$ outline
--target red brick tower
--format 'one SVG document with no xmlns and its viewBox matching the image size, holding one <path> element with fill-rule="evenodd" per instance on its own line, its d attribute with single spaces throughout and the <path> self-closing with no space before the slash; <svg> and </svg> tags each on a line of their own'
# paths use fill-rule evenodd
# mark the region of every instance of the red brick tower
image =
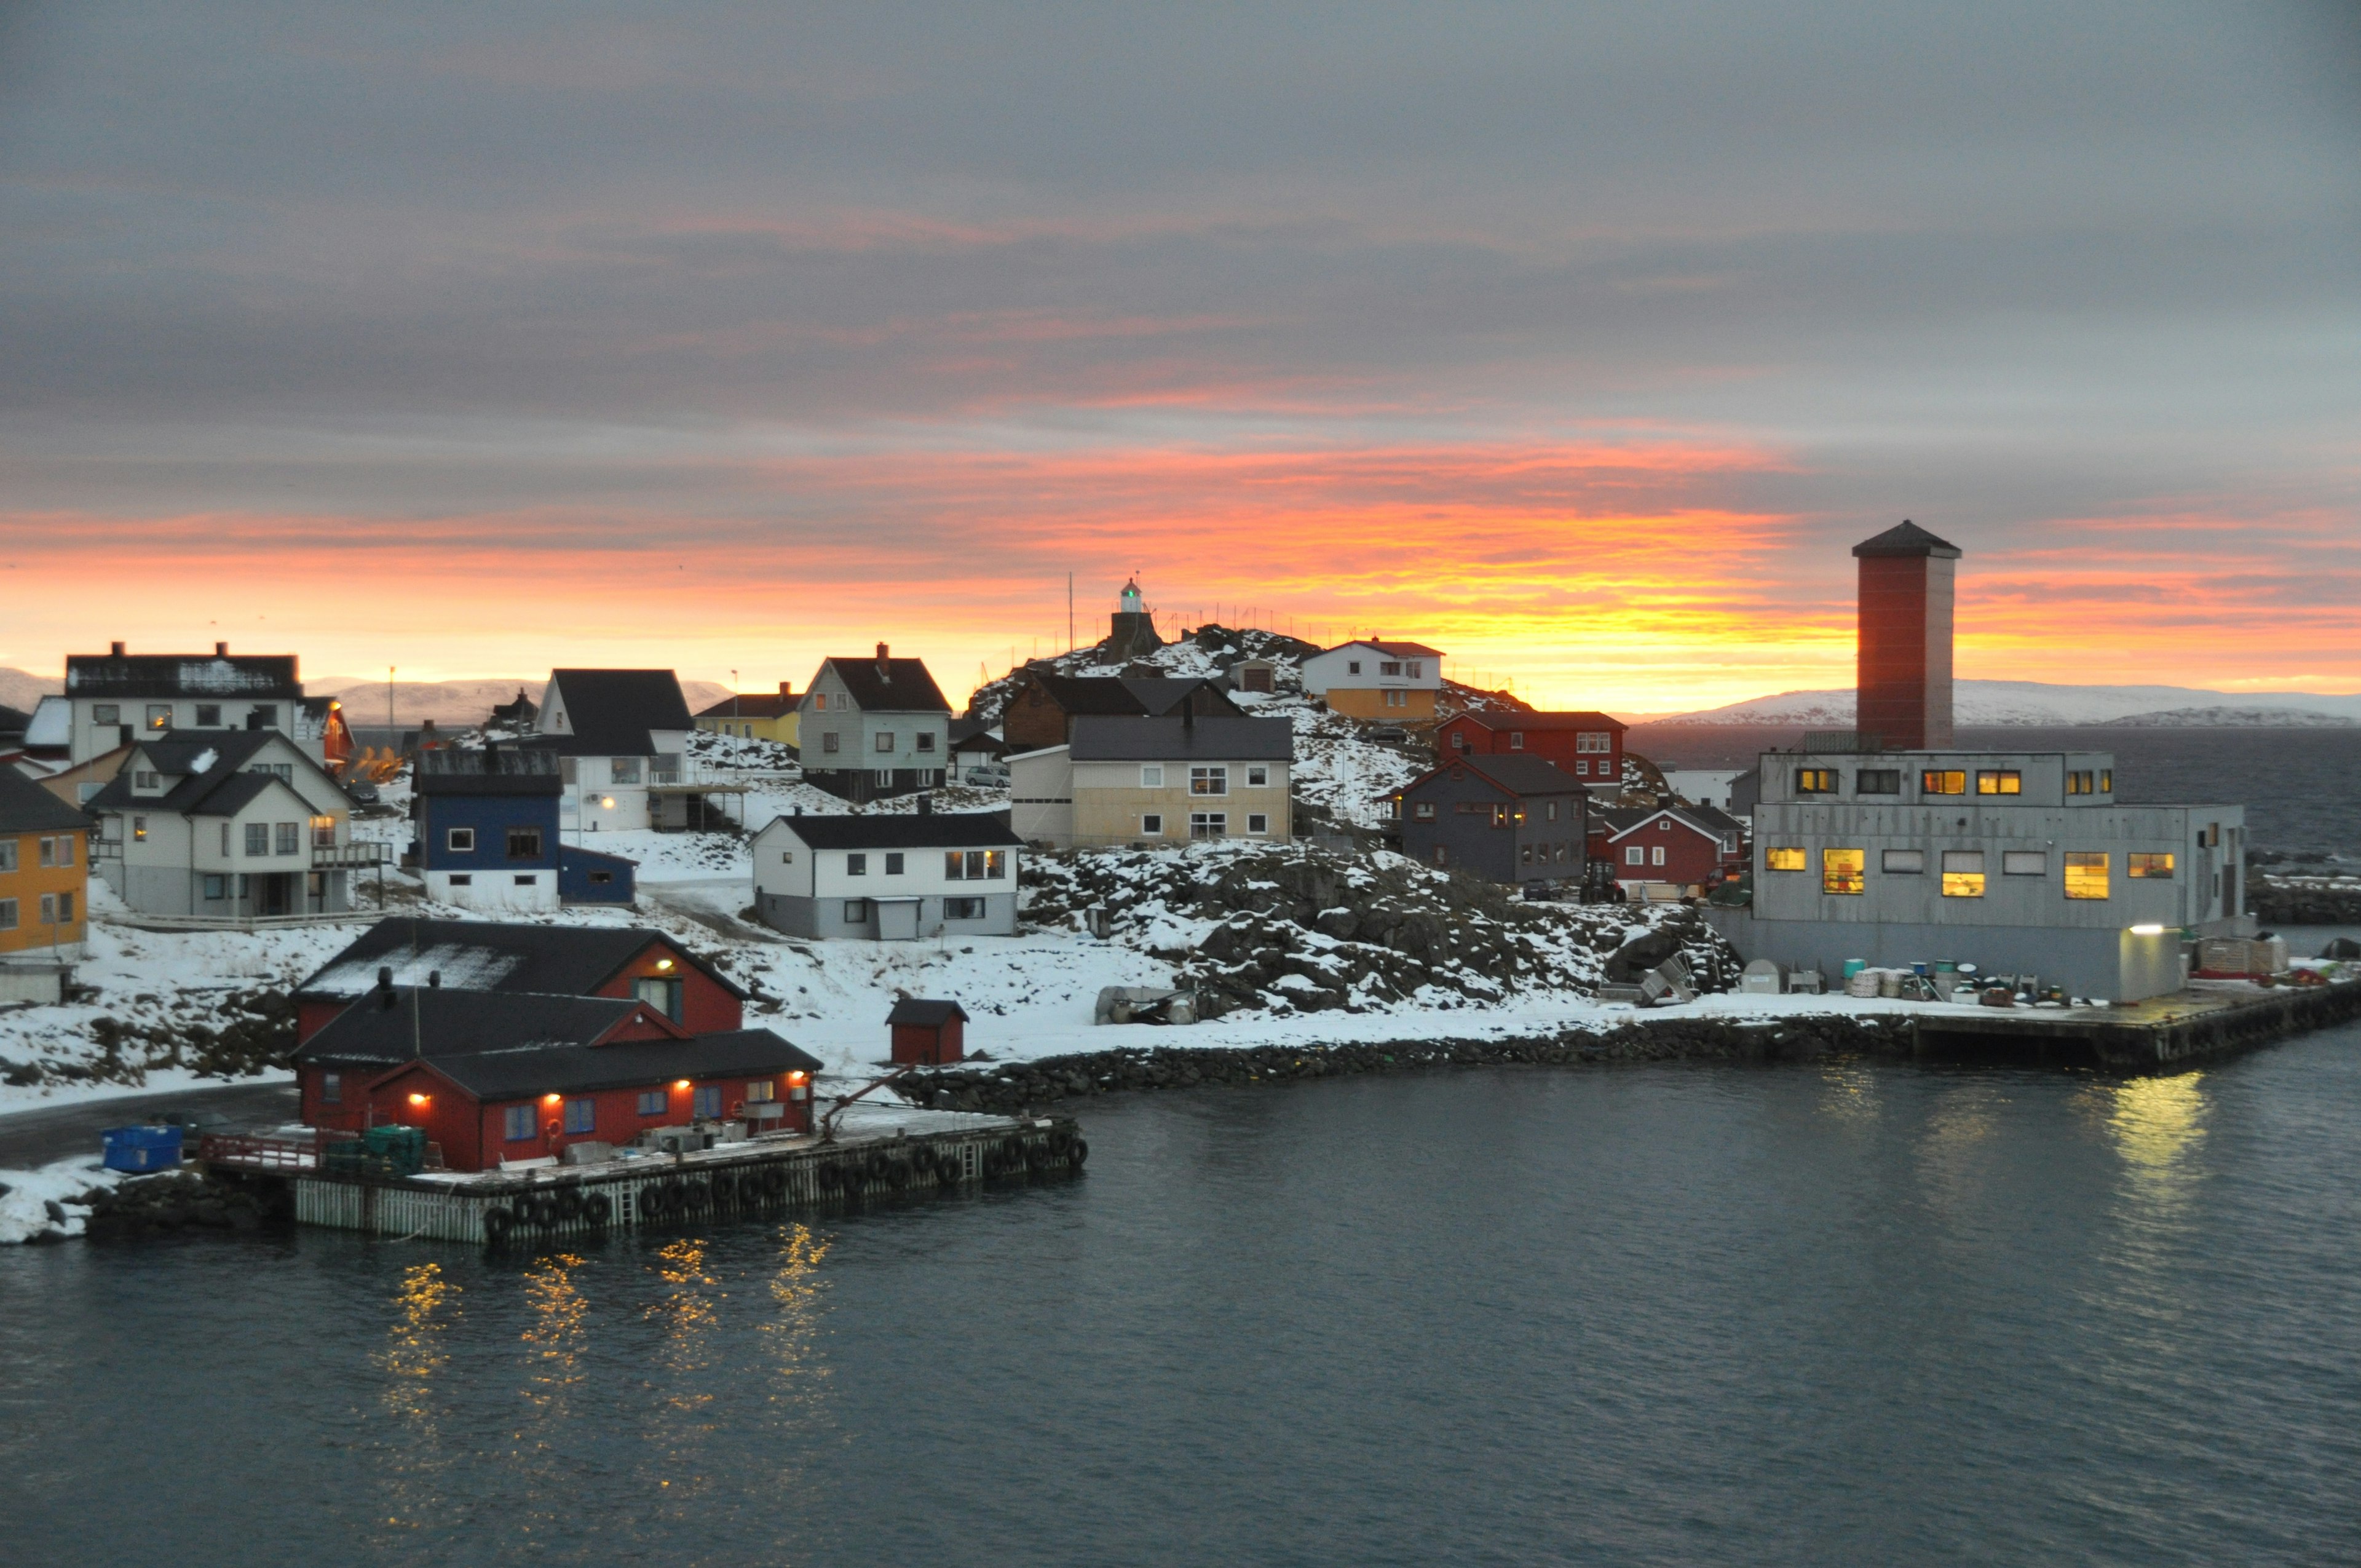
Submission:
<svg viewBox="0 0 2361 1568">
<path fill-rule="evenodd" d="M 1953 746 L 1953 668 L 1954 564 L 1963 554 L 1959 548 L 1907 521 L 1852 548 L 1859 562 L 1858 618 L 1857 733 L 1878 736 L 1888 750 L 1918 750 Z"/>
</svg>

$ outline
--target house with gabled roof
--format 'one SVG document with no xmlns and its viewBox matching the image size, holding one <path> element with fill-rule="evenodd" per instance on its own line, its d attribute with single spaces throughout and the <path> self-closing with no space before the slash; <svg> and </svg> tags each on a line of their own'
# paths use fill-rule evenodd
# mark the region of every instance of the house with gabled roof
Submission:
<svg viewBox="0 0 2361 1568">
<path fill-rule="evenodd" d="M 1177 714 L 1184 707 L 1198 718 L 1243 715 L 1215 681 L 1201 677 L 1068 676 L 1045 669 L 1027 669 L 1001 715 L 1003 733 L 1012 751 L 1038 750 L 1071 740 L 1073 721 L 1081 716 L 1162 718 Z"/>
<path fill-rule="evenodd" d="M 546 750 L 488 742 L 479 750 L 446 748 L 422 751 L 416 755 L 412 798 L 412 839 L 409 861 L 423 878 L 430 900 L 486 912 L 548 912 L 568 904 L 628 905 L 634 901 L 636 861 L 567 842 L 561 828 L 561 759 Z"/>
<path fill-rule="evenodd" d="M 1422 643 L 1375 639 L 1345 642 L 1306 658 L 1300 666 L 1304 691 L 1334 712 L 1361 720 L 1395 722 L 1432 720 L 1436 715 L 1444 653 Z"/>
<path fill-rule="evenodd" d="M 1429 864 L 1509 884 L 1578 883 L 1586 874 L 1588 796 L 1579 781 L 1540 757 L 1485 754 L 1453 757 L 1404 786 L 1392 798 L 1400 824 L 1403 853 Z"/>
<path fill-rule="evenodd" d="M 1539 756 L 1603 793 L 1611 794 L 1620 786 L 1626 725 L 1604 713 L 1590 711 L 1517 711 L 1472 709 L 1453 716 L 1436 728 L 1435 745 L 1445 755 L 1496 754 Z"/>
<path fill-rule="evenodd" d="M 85 932 L 88 817 L 34 781 L 7 767 L 0 765 L 0 955 L 41 953 L 71 958 L 78 955 Z"/>
<path fill-rule="evenodd" d="M 560 812 L 566 830 L 581 833 L 686 826 L 688 806 L 684 763 L 688 736 L 695 727 L 675 673 L 668 669 L 568 669 L 554 670 L 544 692 L 533 746 L 555 751 L 561 759 Z"/>
<path fill-rule="evenodd" d="M 101 876 L 131 909 L 146 915 L 231 921 L 342 913 L 351 908 L 351 874 L 384 863 L 385 845 L 351 838 L 349 801 L 335 779 L 285 731 L 259 728 L 243 730 L 170 730 L 135 740 L 116 775 L 89 801 L 86 810 L 101 824 L 92 858 Z"/>
<path fill-rule="evenodd" d="M 776 692 L 734 693 L 694 715 L 696 727 L 699 731 L 764 740 L 791 747 L 797 745 L 801 698 L 792 691 L 790 683 L 782 681 Z"/>
<path fill-rule="evenodd" d="M 1618 882 L 1628 890 L 1647 883 L 1708 888 L 1744 871 L 1748 861 L 1744 824 L 1711 806 L 1678 805 L 1653 808 L 1603 809 L 1594 814 L 1591 858 L 1609 862 Z"/>
<path fill-rule="evenodd" d="M 69 713 L 66 740 L 69 762 L 81 763 L 137 739 L 178 730 L 275 731 L 299 738 L 311 759 L 321 762 L 329 730 L 324 720 L 307 723 L 300 711 L 305 700 L 295 655 L 232 655 L 226 642 L 216 642 L 213 654 L 132 654 L 117 641 L 106 654 L 75 654 L 67 656 L 64 698 Z"/>
<path fill-rule="evenodd" d="M 847 815 L 789 814 L 775 818 L 751 840 L 756 907 L 764 923 L 795 936 L 903 940 L 929 937 L 1016 934 L 1019 861 L 1025 843 L 1011 828 L 1007 813 L 935 813 L 922 795 L 917 812 Z"/>
<path fill-rule="evenodd" d="M 1113 845 L 1156 846 L 1234 838 L 1283 841 L 1293 836 L 1290 791 L 1294 732 L 1288 719 L 1223 716 L 1199 718 L 1184 704 L 1174 717 L 1077 715 L 1069 742 L 1010 757 L 1012 822 L 1022 838 L 1066 848 Z"/>
<path fill-rule="evenodd" d="M 944 783 L 949 763 L 950 706 L 921 659 L 892 657 L 888 643 L 879 642 L 873 658 L 831 657 L 822 662 L 799 706 L 799 751 L 806 782 L 849 800 L 862 802 L 937 788 Z"/>
</svg>

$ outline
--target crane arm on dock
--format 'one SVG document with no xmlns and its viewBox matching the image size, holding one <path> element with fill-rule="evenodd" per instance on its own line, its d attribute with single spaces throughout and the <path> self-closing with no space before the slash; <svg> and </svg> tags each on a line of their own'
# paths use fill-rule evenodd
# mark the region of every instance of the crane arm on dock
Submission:
<svg viewBox="0 0 2361 1568">
<path fill-rule="evenodd" d="M 821 1142 L 834 1142 L 838 1120 L 851 1104 L 877 1090 L 892 1083 L 912 1071 L 919 1064 L 910 1063 L 897 1067 L 885 1075 L 873 1080 L 850 1095 L 840 1097 L 830 1111 L 821 1119 L 819 1129 Z"/>
</svg>

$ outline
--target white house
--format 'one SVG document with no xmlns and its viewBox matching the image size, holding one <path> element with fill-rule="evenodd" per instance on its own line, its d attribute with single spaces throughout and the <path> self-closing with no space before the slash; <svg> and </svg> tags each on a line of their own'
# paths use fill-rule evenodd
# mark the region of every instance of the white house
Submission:
<svg viewBox="0 0 2361 1568">
<path fill-rule="evenodd" d="M 1014 935 L 1016 927 L 1017 876 L 1024 842 L 1012 832 L 1006 813 L 933 813 L 923 795 L 917 815 L 794 815 L 776 817 L 751 841 L 756 905 L 764 923 L 789 934 L 809 938 L 865 938 L 892 940 L 939 936 Z"/>
<path fill-rule="evenodd" d="M 563 829 L 582 834 L 685 824 L 664 818 L 667 802 L 675 817 L 685 817 L 688 795 L 682 791 L 687 739 L 696 727 L 674 671 L 653 669 L 556 669 L 544 687 L 534 745 L 556 751 L 561 758 Z"/>
<path fill-rule="evenodd" d="M 1300 668 L 1305 693 L 1322 699 L 1332 711 L 1363 720 L 1428 720 L 1436 717 L 1444 653 L 1420 643 L 1373 640 L 1345 643 L 1306 658 Z"/>
<path fill-rule="evenodd" d="M 226 642 L 217 642 L 212 654 L 129 654 L 125 642 L 115 641 L 106 655 L 71 655 L 67 658 L 64 701 L 70 711 L 65 739 L 69 763 L 80 764 L 137 739 L 179 730 L 277 731 L 294 734 L 302 723 L 298 712 L 305 699 L 294 655 L 231 655 Z M 309 755 L 321 759 L 316 723 Z"/>
<path fill-rule="evenodd" d="M 1230 837 L 1284 841 L 1293 835 L 1290 795 L 1293 729 L 1287 719 L 1222 716 L 1200 718 L 1185 709 L 1180 715 L 1162 718 L 1087 714 L 1074 717 L 1069 743 L 1022 753 L 1010 758 L 1012 821 L 1025 839 L 1066 848 L 1122 844 L 1148 846 Z"/>
<path fill-rule="evenodd" d="M 93 846 L 93 866 L 130 907 L 144 914 L 232 919 L 341 912 L 350 908 L 350 873 L 380 863 L 385 846 L 350 839 L 348 801 L 338 784 L 285 733 L 261 729 L 228 732 L 171 731 L 136 740 L 119 773 L 88 805 L 102 828 Z"/>
</svg>

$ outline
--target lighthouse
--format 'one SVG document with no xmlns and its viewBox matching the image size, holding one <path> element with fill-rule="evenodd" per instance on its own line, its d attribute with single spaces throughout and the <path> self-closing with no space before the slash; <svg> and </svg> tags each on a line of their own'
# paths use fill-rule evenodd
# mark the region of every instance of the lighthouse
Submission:
<svg viewBox="0 0 2361 1568">
<path fill-rule="evenodd" d="M 1126 581 L 1119 596 L 1118 608 L 1113 616 L 1106 652 L 1111 659 L 1125 660 L 1144 656 L 1164 645 L 1144 604 L 1141 591 L 1135 578 Z"/>
</svg>

